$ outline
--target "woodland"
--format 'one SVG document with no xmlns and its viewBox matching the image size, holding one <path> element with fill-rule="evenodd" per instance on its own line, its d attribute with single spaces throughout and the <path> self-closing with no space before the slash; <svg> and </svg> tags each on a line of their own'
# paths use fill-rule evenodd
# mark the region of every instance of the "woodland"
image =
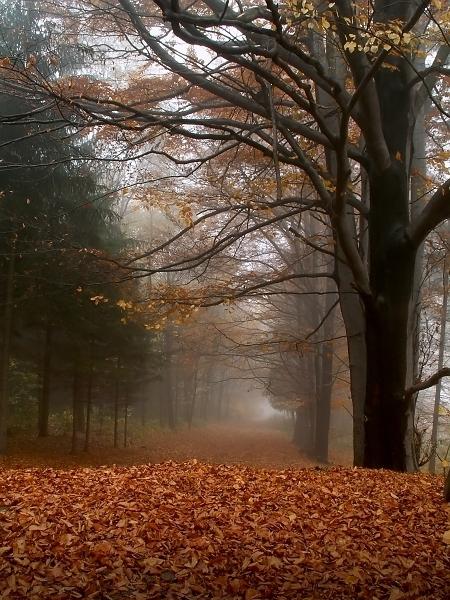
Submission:
<svg viewBox="0 0 450 600">
<path fill-rule="evenodd" d="M 0 598 L 17 599 L 294 599 L 448 599 L 450 595 L 450 350 L 448 338 L 450 179 L 450 14 L 443 0 L 285 0 L 0 0 Z"/>
</svg>

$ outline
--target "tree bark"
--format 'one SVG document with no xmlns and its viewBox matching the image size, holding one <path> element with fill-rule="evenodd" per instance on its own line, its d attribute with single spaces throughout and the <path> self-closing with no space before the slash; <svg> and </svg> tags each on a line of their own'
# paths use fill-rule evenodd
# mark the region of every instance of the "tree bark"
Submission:
<svg viewBox="0 0 450 600">
<path fill-rule="evenodd" d="M 406 172 L 402 165 L 393 163 L 391 167 L 373 177 L 370 182 L 371 196 L 371 211 L 369 221 L 370 241 L 370 267 L 372 296 L 365 301 L 366 319 L 367 377 L 365 408 L 365 443 L 364 466 L 388 468 L 405 472 L 407 468 L 407 448 L 409 417 L 411 399 L 404 399 L 407 380 L 408 335 L 413 286 L 415 261 L 415 248 L 410 244 L 405 232 L 408 221 L 408 206 Z M 386 221 L 392 223 L 392 228 L 385 228 Z"/>
</svg>

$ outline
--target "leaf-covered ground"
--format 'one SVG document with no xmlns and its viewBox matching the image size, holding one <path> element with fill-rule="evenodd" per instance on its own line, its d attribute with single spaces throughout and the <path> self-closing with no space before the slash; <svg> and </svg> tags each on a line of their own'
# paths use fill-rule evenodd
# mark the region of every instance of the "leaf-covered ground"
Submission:
<svg viewBox="0 0 450 600">
<path fill-rule="evenodd" d="M 247 466 L 280 468 L 314 466 L 313 462 L 301 455 L 292 443 L 288 433 L 255 424 L 238 426 L 233 423 L 173 431 L 153 429 L 131 435 L 129 448 L 112 449 L 112 432 L 102 437 L 103 444 L 94 444 L 89 453 L 70 455 L 71 436 L 62 437 L 36 438 L 34 433 L 27 438 L 22 435 L 11 438 L 10 453 L 3 461 L 4 466 L 22 468 L 26 466 L 67 468 L 81 466 L 122 465 L 131 465 L 163 462 L 169 460 L 181 462 L 195 458 L 204 462 L 213 463 L 242 464 Z M 351 456 L 332 451 L 332 462 L 339 464 L 351 464 Z"/>
<path fill-rule="evenodd" d="M 450 556 L 442 537 L 448 527 L 449 514 L 441 499 L 442 478 L 339 468 L 328 470 L 302 469 L 271 470 L 232 465 L 212 465 L 191 461 L 183 463 L 168 462 L 158 465 L 72 469 L 0 469 L 0 597 L 63 600 L 74 598 L 114 599 L 213 598 L 240 599 L 396 599 L 405 598 L 442 600 L 450 598 Z"/>
</svg>

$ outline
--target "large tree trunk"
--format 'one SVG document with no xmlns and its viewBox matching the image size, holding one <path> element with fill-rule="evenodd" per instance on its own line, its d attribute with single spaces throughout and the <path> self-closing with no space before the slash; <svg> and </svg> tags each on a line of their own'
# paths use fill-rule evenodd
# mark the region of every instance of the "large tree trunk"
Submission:
<svg viewBox="0 0 450 600">
<path fill-rule="evenodd" d="M 415 250 L 408 242 L 404 230 L 408 222 L 408 206 L 406 172 L 402 164 L 395 164 L 371 179 L 371 212 L 369 221 L 370 241 L 370 266 L 372 297 L 366 299 L 365 307 L 366 313 L 367 377 L 365 405 L 365 442 L 364 465 L 368 467 L 380 467 L 403 471 L 407 470 L 407 440 L 411 438 L 408 433 L 410 405 L 405 399 L 404 395 L 407 379 L 408 339 L 409 321 L 413 286 L 415 259 Z M 390 230 L 386 230 L 386 221 L 394 224 Z"/>
<path fill-rule="evenodd" d="M 38 429 L 38 437 L 47 437 L 49 434 L 49 429 L 48 425 L 49 419 L 50 382 L 51 376 L 51 359 L 52 337 L 52 327 L 49 321 L 47 322 L 45 331 L 44 354 L 42 368 L 42 385 L 39 400 Z"/>
<path fill-rule="evenodd" d="M 367 381 L 365 405 L 365 446 L 364 465 L 370 467 L 380 467 L 403 471 L 407 469 L 411 450 L 408 446 L 411 440 L 411 399 L 405 400 L 405 392 L 411 367 L 410 338 L 409 334 L 412 311 L 416 249 L 406 234 L 410 219 L 410 181 L 409 166 L 411 157 L 413 125 L 410 88 L 411 66 L 402 57 L 391 54 L 387 59 L 394 69 L 378 68 L 375 79 L 383 138 L 390 157 L 369 170 L 370 201 L 369 228 L 369 253 L 370 295 L 365 295 L 367 359 Z M 407 19 L 413 8 L 413 3 L 388 3 L 384 1 L 377 3 L 374 20 L 385 24 L 389 19 Z M 368 151 L 377 155 L 374 146 Z"/>
</svg>

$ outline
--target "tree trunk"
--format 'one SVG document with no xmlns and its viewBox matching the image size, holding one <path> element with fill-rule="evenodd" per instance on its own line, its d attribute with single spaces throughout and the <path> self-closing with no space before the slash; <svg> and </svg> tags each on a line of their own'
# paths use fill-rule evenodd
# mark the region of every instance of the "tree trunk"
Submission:
<svg viewBox="0 0 450 600">
<path fill-rule="evenodd" d="M 93 372 L 93 366 L 92 361 L 89 367 L 89 372 L 87 390 L 86 420 L 85 434 L 84 445 L 84 452 L 88 452 L 89 448 L 90 441 L 91 427 L 92 403 Z"/>
<path fill-rule="evenodd" d="M 83 395 L 83 379 L 81 361 L 79 357 L 75 361 L 74 368 L 73 391 L 72 420 L 72 445 L 71 452 L 76 454 L 79 450 L 81 445 L 82 437 L 85 431 L 84 411 L 82 393 Z"/>
<path fill-rule="evenodd" d="M 331 407 L 332 383 L 333 347 L 332 342 L 328 342 L 321 345 L 321 366 L 320 387 L 318 391 L 316 407 L 315 430 L 315 448 L 314 453 L 317 460 L 324 463 L 328 463 L 329 436 Z"/>
<path fill-rule="evenodd" d="M 424 243 L 417 248 L 416 254 L 411 302 L 410 307 L 411 312 L 409 320 L 408 343 L 408 363 L 406 387 L 413 385 L 421 377 L 420 358 L 420 337 L 422 302 L 423 265 L 424 261 Z M 418 218 L 426 203 L 426 183 L 427 179 L 425 129 L 425 111 L 423 107 L 416 119 L 413 135 L 414 153 L 411 169 L 411 196 L 410 207 L 411 219 Z M 415 433 L 415 410 L 417 398 L 417 393 L 412 397 L 409 415 L 410 422 L 407 431 L 410 437 L 407 441 L 407 471 L 418 471 L 418 453 L 421 449 L 416 448 L 417 440 Z M 416 58 L 416 69 L 420 71 L 425 68 L 425 58 Z"/>
<path fill-rule="evenodd" d="M 164 339 L 166 362 L 165 375 L 164 379 L 165 385 L 165 411 L 167 418 L 167 424 L 172 431 L 176 428 L 174 404 L 174 392 L 173 369 L 173 336 L 172 327 L 169 323 L 166 328 L 164 335 Z"/>
<path fill-rule="evenodd" d="M 328 463 L 329 438 L 333 376 L 333 341 L 335 325 L 335 309 L 332 308 L 336 299 L 334 293 L 335 289 L 334 282 L 328 279 L 326 290 L 329 293 L 325 296 L 324 309 L 323 314 L 325 315 L 331 310 L 323 326 L 323 337 L 324 341 L 320 343 L 320 366 L 319 389 L 316 397 L 315 440 L 315 448 L 314 453 L 317 460 L 324 463 Z"/>
<path fill-rule="evenodd" d="M 224 387 L 224 382 L 222 379 L 225 375 L 226 374 L 219 373 L 220 380 L 218 384 L 217 397 L 217 420 L 221 422 L 223 415 L 223 410 L 222 403 L 223 405 Z"/>
<path fill-rule="evenodd" d="M 298 407 L 295 411 L 293 442 L 297 448 L 308 456 L 313 456 L 313 408 L 311 403 Z"/>
<path fill-rule="evenodd" d="M 124 403 L 124 422 L 123 443 L 123 447 L 127 449 L 128 437 L 128 401 L 129 391 L 128 386 L 127 384 Z"/>
<path fill-rule="evenodd" d="M 450 502 L 450 470 L 449 470 L 446 477 L 444 485 L 444 489 L 443 493 L 444 499 L 446 502 Z"/>
<path fill-rule="evenodd" d="M 118 448 L 118 432 L 119 410 L 120 388 L 120 357 L 117 358 L 116 377 L 115 387 L 114 402 L 114 433 L 113 442 L 114 448 Z"/>
<path fill-rule="evenodd" d="M 166 375 L 163 371 L 162 380 L 158 382 L 157 390 L 158 394 L 157 393 L 159 401 L 158 404 L 159 422 L 160 428 L 165 428 L 167 425 L 167 406 L 165 394 L 165 379 Z"/>
<path fill-rule="evenodd" d="M 195 411 L 197 394 L 198 374 L 199 364 L 198 359 L 194 360 L 192 377 L 190 379 L 190 384 L 188 389 L 190 390 L 189 399 L 188 422 L 188 426 L 190 430 L 192 427 Z"/>
<path fill-rule="evenodd" d="M 443 296 L 440 319 L 440 336 L 439 345 L 438 370 L 442 369 L 444 364 L 444 360 L 446 336 L 446 329 L 448 306 L 449 274 L 447 260 L 444 260 L 443 269 Z M 434 474 L 436 470 L 436 455 L 438 439 L 439 413 L 441 399 L 442 379 L 439 380 L 436 386 L 434 403 L 432 427 L 431 438 L 431 454 L 429 464 L 429 472 Z"/>
<path fill-rule="evenodd" d="M 336 268 L 340 307 L 345 327 L 350 375 L 350 386 L 353 416 L 353 462 L 355 466 L 364 466 L 364 409 L 366 390 L 367 366 L 367 357 L 364 308 L 360 297 L 354 287 L 352 274 L 345 261 L 343 252 L 338 241 L 336 241 L 336 251 L 337 255 Z M 347 215 L 349 219 L 354 217 Z"/>
<path fill-rule="evenodd" d="M 48 421 L 49 423 L 49 409 L 50 391 L 51 369 L 52 336 L 52 327 L 49 321 L 47 321 L 45 333 L 44 349 L 44 353 L 42 369 L 42 385 L 39 400 L 38 431 L 38 437 L 47 437 L 49 434 Z"/>
<path fill-rule="evenodd" d="M 145 392 L 142 396 L 140 403 L 141 412 L 141 425 L 144 429 L 145 428 L 147 424 L 147 404 L 148 400 L 146 395 Z"/>
<path fill-rule="evenodd" d="M 15 268 L 15 262 L 16 256 L 14 242 L 13 242 L 8 265 L 5 300 L 5 308 L 3 326 L 3 338 L 1 358 L 0 406 L 0 454 L 5 454 L 7 450 L 7 435 L 8 413 L 9 389 L 9 366 L 13 313 L 14 290 Z"/>
<path fill-rule="evenodd" d="M 365 407 L 365 443 L 364 466 L 387 468 L 400 471 L 407 470 L 407 440 L 411 438 L 408 433 L 410 406 L 410 401 L 405 401 L 404 394 L 407 380 L 408 336 L 415 263 L 415 249 L 410 245 L 404 230 L 409 221 L 406 174 L 403 164 L 394 164 L 381 174 L 377 173 L 370 182 L 371 196 L 371 211 L 369 221 L 370 241 L 370 268 L 372 296 L 365 301 L 366 317 L 367 376 Z M 393 227 L 386 232 L 385 222 L 393 222 Z"/>
<path fill-rule="evenodd" d="M 413 404 L 410 399 L 405 400 L 405 391 L 411 369 L 410 338 L 413 296 L 416 249 L 406 234 L 410 219 L 410 177 L 409 168 L 411 156 L 413 127 L 410 81 L 413 72 L 409 63 L 401 57 L 392 54 L 387 58 L 393 69 L 378 69 L 375 75 L 375 84 L 379 102 L 380 120 L 384 142 L 389 153 L 389 160 L 384 159 L 383 166 L 372 166 L 369 172 L 370 202 L 369 226 L 369 253 L 370 295 L 364 296 L 366 324 L 367 362 L 367 379 L 365 409 L 365 446 L 364 465 L 370 467 L 381 467 L 405 472 L 409 464 Z M 389 19 L 406 20 L 413 9 L 413 3 L 381 2 L 374 12 L 374 20 L 385 24 Z"/>
</svg>

